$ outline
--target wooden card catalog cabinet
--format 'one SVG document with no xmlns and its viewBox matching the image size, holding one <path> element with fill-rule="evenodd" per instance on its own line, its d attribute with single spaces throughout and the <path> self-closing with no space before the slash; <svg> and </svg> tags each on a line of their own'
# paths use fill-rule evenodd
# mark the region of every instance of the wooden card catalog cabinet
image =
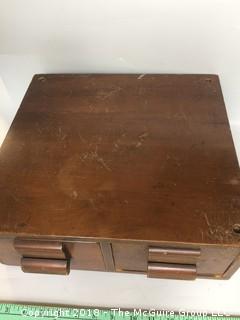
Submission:
<svg viewBox="0 0 240 320">
<path fill-rule="evenodd" d="M 199 277 L 228 279 L 240 266 L 240 174 L 218 77 L 214 75 L 135 75 L 43 74 L 34 76 L 2 146 L 0 152 L 0 262 L 11 265 L 18 265 L 26 272 L 66 275 L 74 269 L 137 273 L 153 278 L 161 278 L 193 280 Z"/>
</svg>

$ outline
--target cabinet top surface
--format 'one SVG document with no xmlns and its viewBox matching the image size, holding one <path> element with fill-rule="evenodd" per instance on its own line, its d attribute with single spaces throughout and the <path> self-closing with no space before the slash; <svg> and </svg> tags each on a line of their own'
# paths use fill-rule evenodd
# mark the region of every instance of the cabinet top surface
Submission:
<svg viewBox="0 0 240 320">
<path fill-rule="evenodd" d="M 35 75 L 0 150 L 0 235 L 10 234 L 128 239 L 175 242 L 236 244 L 239 240 L 240 236 L 233 232 L 233 225 L 240 223 L 240 175 L 218 77 L 214 75 Z"/>
</svg>

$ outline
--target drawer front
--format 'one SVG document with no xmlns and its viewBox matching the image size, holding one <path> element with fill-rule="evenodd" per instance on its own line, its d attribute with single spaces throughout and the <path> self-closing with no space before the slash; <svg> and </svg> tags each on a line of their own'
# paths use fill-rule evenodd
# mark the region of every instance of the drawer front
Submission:
<svg viewBox="0 0 240 320">
<path fill-rule="evenodd" d="M 93 242 L 67 242 L 30 239 L 15 239 L 13 246 L 18 254 L 19 263 L 21 266 L 24 272 L 44 273 L 55 274 L 68 274 L 70 269 L 78 269 L 102 271 L 106 270 L 100 244 Z"/>
<path fill-rule="evenodd" d="M 180 279 L 195 279 L 196 277 L 213 278 L 224 278 L 229 268 L 239 255 L 239 248 L 215 246 L 207 246 L 202 245 L 198 247 L 179 246 L 161 245 L 157 245 L 153 243 L 147 244 L 136 244 L 120 242 L 115 242 L 112 245 L 116 271 L 121 272 L 130 272 L 147 274 L 148 277 Z"/>
<path fill-rule="evenodd" d="M 58 241 L 48 241 L 34 240 L 26 239 L 28 240 L 20 239 L 15 239 L 14 244 L 16 251 L 20 253 L 23 257 L 36 258 L 40 258 L 38 257 L 44 258 L 61 259 L 65 259 L 67 254 L 65 249 L 63 243 Z"/>
<path fill-rule="evenodd" d="M 171 263 L 172 264 L 164 263 L 150 263 L 152 262 L 148 263 L 148 277 L 153 278 L 160 278 L 177 279 L 192 280 L 196 279 L 197 275 L 197 270 L 196 265 L 187 264 L 183 264 Z"/>
<path fill-rule="evenodd" d="M 148 277 L 168 278 L 173 279 L 177 279 L 192 280 L 196 279 L 197 275 L 197 263 L 199 259 L 201 254 L 200 249 L 177 248 L 165 247 L 157 247 L 149 247 L 148 252 L 148 266 L 147 273 Z"/>
<path fill-rule="evenodd" d="M 23 239 L 0 239 L 0 262 L 10 265 L 21 265 L 24 272 L 28 272 L 66 274 L 72 269 L 78 269 L 102 271 L 111 271 L 135 273 L 141 273 L 155 278 L 188 279 L 193 279 L 196 277 L 227 279 L 236 271 L 240 264 L 240 249 L 235 247 L 218 246 L 208 245 L 194 246 L 170 245 L 155 243 L 139 243 L 127 241 L 114 241 L 111 243 L 107 241 L 98 242 L 96 241 L 57 240 Z"/>
<path fill-rule="evenodd" d="M 151 262 L 160 262 L 175 263 L 192 264 L 196 264 L 198 260 L 200 257 L 201 253 L 200 249 L 195 249 L 177 248 L 163 247 L 159 247 L 151 246 L 153 247 L 149 247 L 148 254 L 148 261 Z"/>
<path fill-rule="evenodd" d="M 63 275 L 68 275 L 70 271 L 69 266 L 69 260 L 51 259 L 26 258 L 22 258 L 21 261 L 21 265 L 23 272 L 30 273 L 52 274 Z"/>
</svg>

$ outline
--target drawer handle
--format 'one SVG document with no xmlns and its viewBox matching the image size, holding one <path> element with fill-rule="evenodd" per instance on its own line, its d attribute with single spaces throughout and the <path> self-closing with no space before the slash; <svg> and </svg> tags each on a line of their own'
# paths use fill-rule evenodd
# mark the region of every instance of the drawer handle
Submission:
<svg viewBox="0 0 240 320">
<path fill-rule="evenodd" d="M 148 257 L 148 261 L 153 262 L 161 262 L 176 263 L 191 264 L 195 264 L 200 256 L 200 250 L 198 249 L 186 249 L 170 248 L 150 247 Z"/>
<path fill-rule="evenodd" d="M 184 264 L 173 264 L 165 263 L 151 263 L 151 261 L 148 265 L 148 277 L 153 278 L 158 278 L 177 279 L 188 280 L 192 280 L 196 279 L 197 275 L 196 265 Z"/>
<path fill-rule="evenodd" d="M 41 258 L 60 259 L 66 259 L 67 257 L 62 243 L 57 241 L 47 241 L 23 239 L 15 239 L 14 244 L 15 249 L 24 257 L 35 258 Z"/>
<path fill-rule="evenodd" d="M 68 275 L 69 273 L 69 261 L 67 260 L 47 259 L 24 258 L 22 258 L 21 261 L 21 267 L 23 272 L 30 273 L 52 274 L 59 275 Z"/>
</svg>

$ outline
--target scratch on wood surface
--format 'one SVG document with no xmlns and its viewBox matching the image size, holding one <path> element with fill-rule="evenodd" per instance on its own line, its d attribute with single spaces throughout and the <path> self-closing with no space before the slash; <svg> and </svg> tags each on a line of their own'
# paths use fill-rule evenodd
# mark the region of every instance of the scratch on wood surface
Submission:
<svg viewBox="0 0 240 320">
<path fill-rule="evenodd" d="M 113 147 L 112 151 L 115 152 L 121 151 L 120 150 L 123 145 L 124 145 L 124 141 L 123 141 L 126 136 L 126 134 L 124 131 L 121 135 L 120 133 L 120 137 L 113 143 Z"/>
<path fill-rule="evenodd" d="M 141 139 L 141 140 L 146 138 L 147 136 L 148 138 L 149 133 L 147 132 L 145 132 L 139 135 L 139 139 Z"/>
<path fill-rule="evenodd" d="M 211 238 L 223 243 L 225 241 L 230 241 L 233 237 L 232 231 L 231 230 L 227 230 L 220 225 L 218 225 L 216 221 L 216 223 L 211 223 L 209 220 L 207 213 L 206 212 L 203 214 L 205 219 L 208 229 L 206 232 L 207 235 Z"/>
<path fill-rule="evenodd" d="M 89 201 L 91 205 L 94 210 L 97 210 L 97 206 L 96 208 L 94 199 L 90 198 L 87 200 Z"/>
<path fill-rule="evenodd" d="M 235 186 L 240 184 L 239 178 L 237 177 L 233 177 L 235 178 L 230 179 L 229 184 Z"/>
<path fill-rule="evenodd" d="M 143 142 L 139 141 L 136 143 L 136 148 L 137 148 L 141 147 L 142 143 Z"/>
<path fill-rule="evenodd" d="M 111 171 L 111 169 L 107 164 L 105 160 L 99 155 L 98 150 L 98 145 L 97 147 L 96 145 L 95 150 L 91 150 L 84 153 L 80 156 L 80 160 L 83 162 L 90 161 L 95 161 L 101 165 L 102 167 L 108 171 Z"/>
<path fill-rule="evenodd" d="M 80 135 L 82 134 L 78 134 L 79 137 L 82 143 L 86 143 L 86 139 L 85 139 Z"/>
<path fill-rule="evenodd" d="M 209 227 L 210 227 L 210 223 L 208 217 L 206 213 L 204 213 L 204 215 L 206 222 L 208 226 Z"/>
<path fill-rule="evenodd" d="M 120 148 L 119 147 L 118 143 L 114 143 L 114 148 L 116 149 Z"/>
<path fill-rule="evenodd" d="M 19 202 L 21 200 L 10 190 L 5 190 L 6 193 L 9 197 L 10 198 L 16 202 Z M 15 190 L 15 193 L 17 193 L 17 190 Z"/>
<path fill-rule="evenodd" d="M 78 192 L 75 190 L 73 190 L 72 194 L 72 198 L 75 199 L 79 198 L 78 197 Z"/>
<path fill-rule="evenodd" d="M 106 170 L 111 171 L 111 169 L 106 163 L 103 158 L 97 158 L 98 163 L 100 163 Z"/>
<path fill-rule="evenodd" d="M 94 105 L 90 104 L 88 107 L 90 111 L 90 113 L 94 111 L 95 108 Z"/>
<path fill-rule="evenodd" d="M 115 87 L 109 90 L 100 90 L 97 95 L 101 100 L 105 100 L 111 97 L 123 89 L 120 87 Z"/>
<path fill-rule="evenodd" d="M 57 135 L 60 140 L 65 140 L 67 136 L 65 133 L 64 134 L 61 127 L 58 127 L 58 130 Z"/>
<path fill-rule="evenodd" d="M 47 81 L 46 77 L 42 76 L 40 76 L 39 78 L 38 76 L 38 81 L 44 82 Z"/>
<path fill-rule="evenodd" d="M 142 74 L 138 76 L 137 79 L 140 80 L 146 75 L 144 74 Z"/>
<path fill-rule="evenodd" d="M 143 144 L 146 138 L 148 137 L 149 133 L 146 131 L 142 133 L 138 136 L 138 140 L 136 144 L 135 145 L 136 148 L 140 148 Z"/>
</svg>

